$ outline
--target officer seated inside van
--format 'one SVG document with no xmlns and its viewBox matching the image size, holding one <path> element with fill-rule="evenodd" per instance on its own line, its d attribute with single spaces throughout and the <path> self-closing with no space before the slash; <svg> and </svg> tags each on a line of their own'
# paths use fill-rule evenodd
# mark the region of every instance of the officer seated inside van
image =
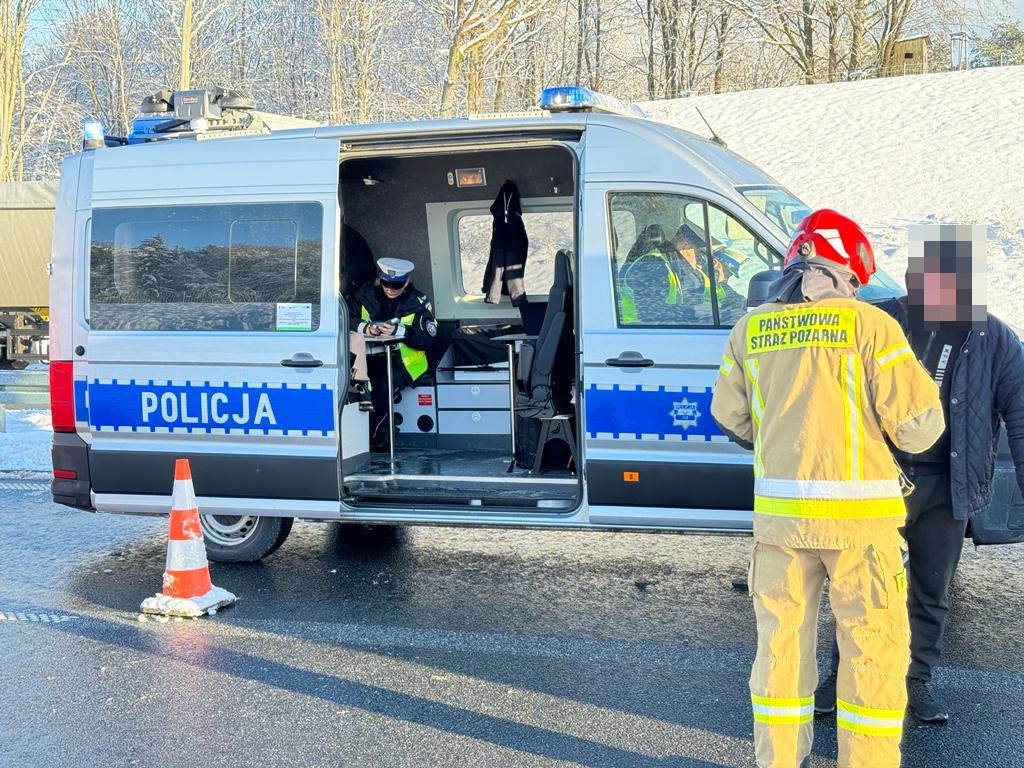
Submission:
<svg viewBox="0 0 1024 768">
<path fill-rule="evenodd" d="M 355 358 L 352 370 L 353 389 L 360 400 L 361 410 L 372 412 L 370 430 L 372 450 L 386 450 L 388 446 L 388 397 L 394 398 L 401 389 L 412 386 L 429 370 L 426 352 L 437 333 L 437 326 L 428 297 L 412 285 L 410 277 L 415 265 L 408 260 L 397 258 L 382 258 L 377 261 L 377 281 L 357 289 L 350 304 L 350 351 Z M 366 340 L 400 338 L 396 346 L 398 351 L 393 370 L 393 392 L 387 392 L 386 359 L 382 355 L 367 355 Z M 386 354 L 391 354 L 392 346 L 386 346 Z"/>
</svg>

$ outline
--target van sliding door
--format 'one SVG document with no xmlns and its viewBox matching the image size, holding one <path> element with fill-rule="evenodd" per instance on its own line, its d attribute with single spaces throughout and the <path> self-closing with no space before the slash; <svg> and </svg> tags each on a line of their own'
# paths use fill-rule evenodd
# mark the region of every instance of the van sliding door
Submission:
<svg viewBox="0 0 1024 768">
<path fill-rule="evenodd" d="M 175 142 L 96 151 L 86 294 L 75 342 L 82 349 L 75 362 L 79 430 L 91 444 L 90 471 L 98 509 L 126 494 L 169 495 L 175 457 L 190 457 L 198 496 L 262 500 L 271 513 L 275 500 L 300 499 L 338 503 L 338 306 L 336 297 L 338 141 L 307 138 L 258 141 Z"/>
</svg>

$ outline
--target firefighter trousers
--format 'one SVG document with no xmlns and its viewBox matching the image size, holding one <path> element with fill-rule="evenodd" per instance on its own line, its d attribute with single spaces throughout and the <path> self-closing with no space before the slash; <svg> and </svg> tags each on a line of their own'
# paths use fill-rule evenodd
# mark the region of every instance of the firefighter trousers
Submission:
<svg viewBox="0 0 1024 768">
<path fill-rule="evenodd" d="M 909 660 L 909 630 L 906 597 L 906 581 L 900 549 L 896 546 L 829 550 L 789 548 L 758 542 L 754 548 L 748 581 L 754 604 L 758 638 L 757 653 L 750 680 L 756 761 L 759 768 L 797 768 L 811 750 L 813 735 L 813 695 L 818 679 L 816 655 L 817 620 L 825 578 L 830 582 L 830 603 L 836 619 L 840 656 L 837 685 L 838 768 L 899 768 L 902 728 L 907 695 L 905 681 Z"/>
</svg>

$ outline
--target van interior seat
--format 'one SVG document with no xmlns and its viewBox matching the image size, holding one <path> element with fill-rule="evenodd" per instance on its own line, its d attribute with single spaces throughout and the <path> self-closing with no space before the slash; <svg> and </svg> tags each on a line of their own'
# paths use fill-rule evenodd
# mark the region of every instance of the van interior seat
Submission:
<svg viewBox="0 0 1024 768">
<path fill-rule="evenodd" d="M 516 405 L 517 412 L 523 417 L 544 418 L 569 412 L 574 377 L 573 362 L 573 296 L 571 263 L 572 251 L 560 250 L 555 255 L 554 279 L 550 290 L 542 324 L 536 339 L 523 344 L 517 374 L 520 390 Z"/>
</svg>

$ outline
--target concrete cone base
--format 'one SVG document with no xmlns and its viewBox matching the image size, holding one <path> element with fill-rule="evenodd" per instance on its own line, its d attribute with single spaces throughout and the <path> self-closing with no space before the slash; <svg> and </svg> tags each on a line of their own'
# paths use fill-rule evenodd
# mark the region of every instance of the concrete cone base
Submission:
<svg viewBox="0 0 1024 768">
<path fill-rule="evenodd" d="M 237 596 L 221 588 L 214 586 L 207 594 L 193 598 L 176 598 L 158 594 L 143 601 L 140 609 L 143 613 L 170 616 L 178 616 L 191 618 L 213 613 L 218 609 L 232 604 L 237 601 Z"/>
</svg>

